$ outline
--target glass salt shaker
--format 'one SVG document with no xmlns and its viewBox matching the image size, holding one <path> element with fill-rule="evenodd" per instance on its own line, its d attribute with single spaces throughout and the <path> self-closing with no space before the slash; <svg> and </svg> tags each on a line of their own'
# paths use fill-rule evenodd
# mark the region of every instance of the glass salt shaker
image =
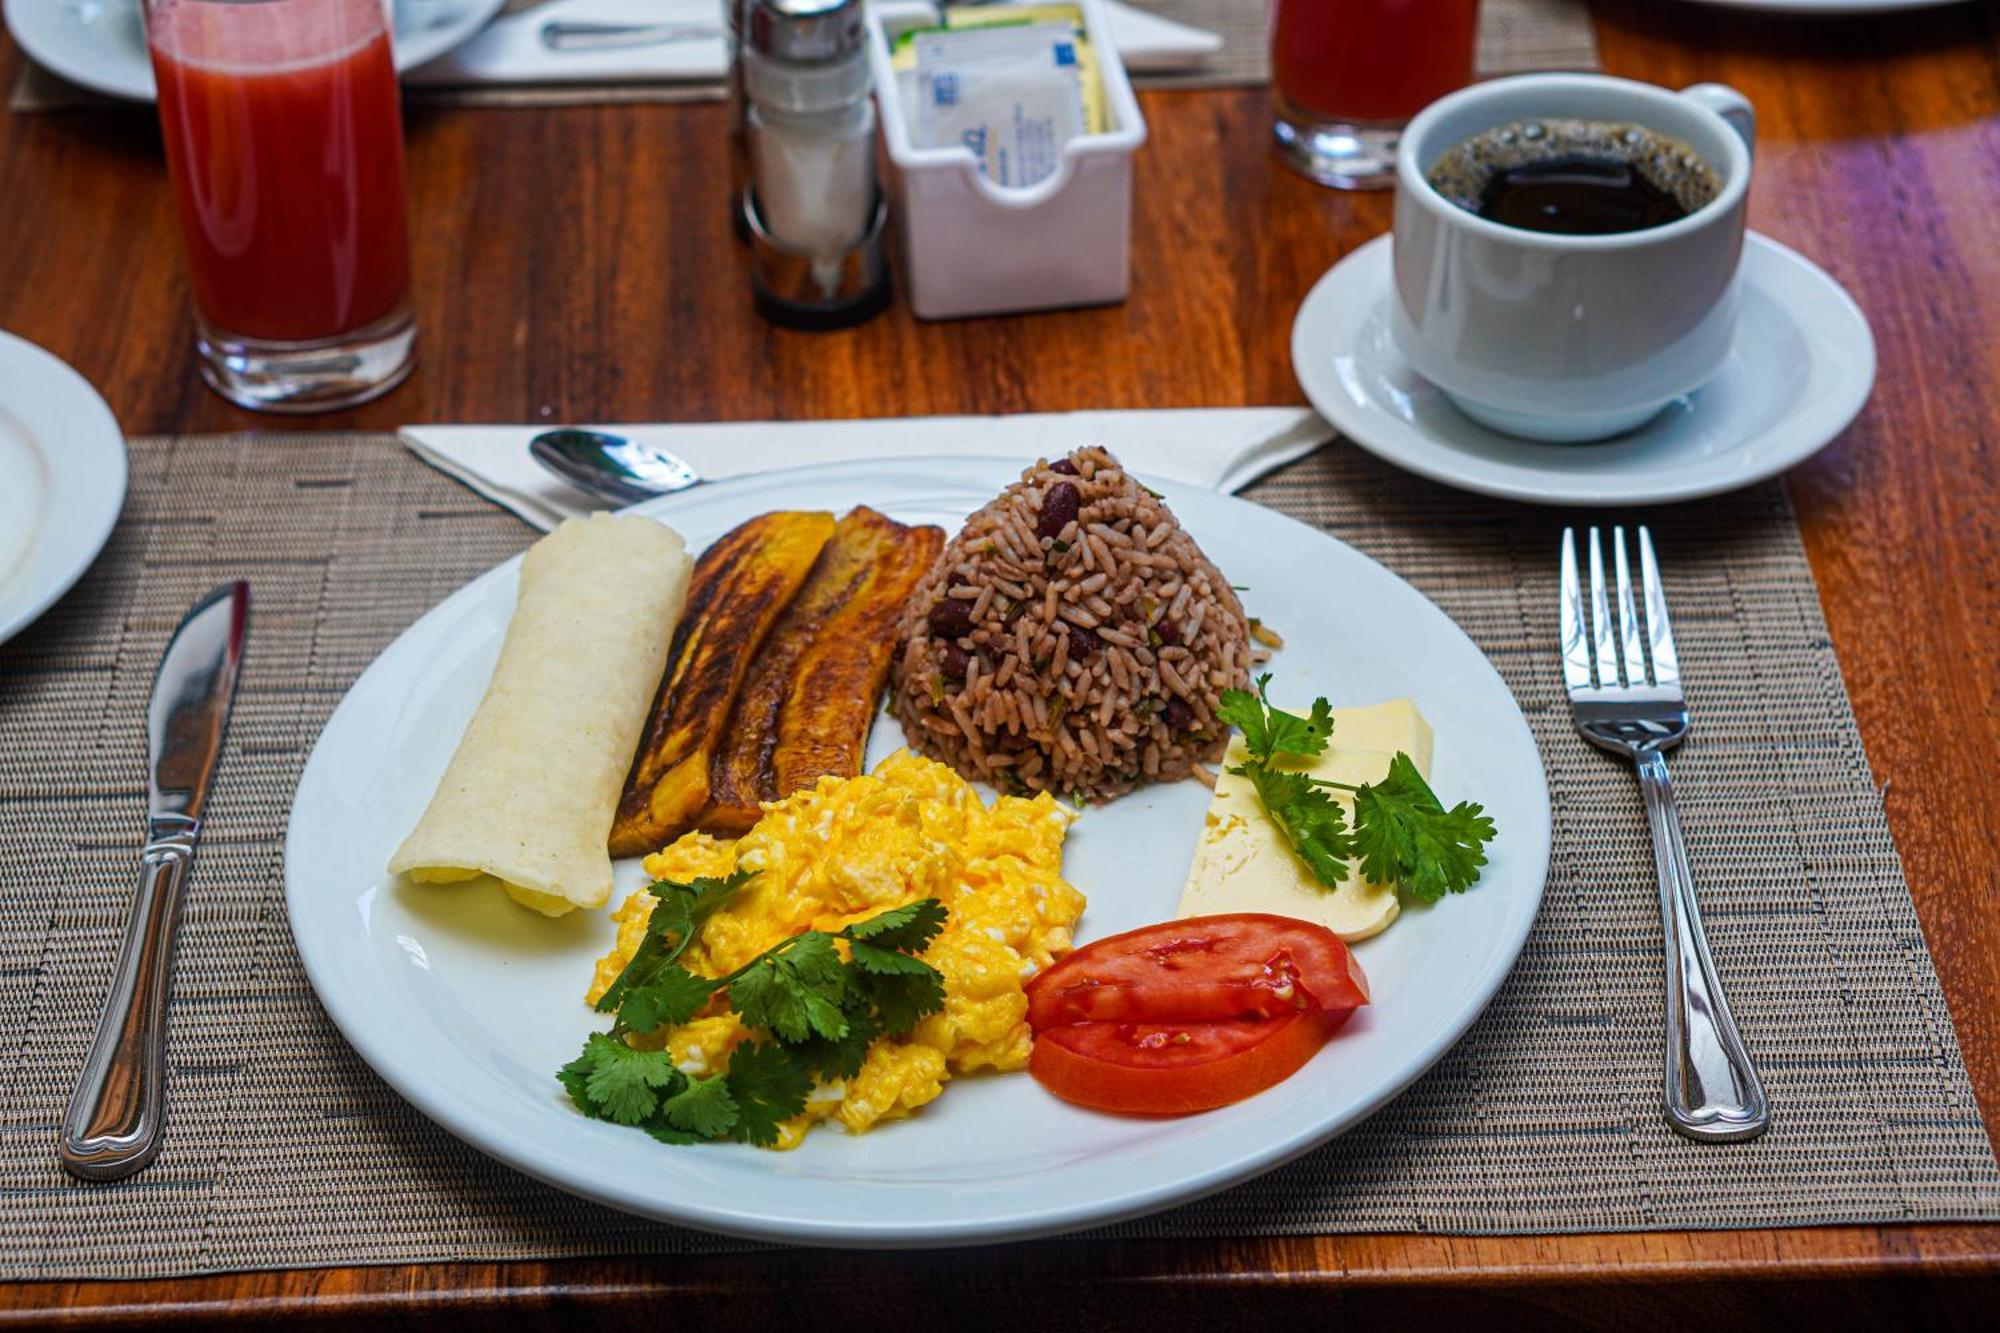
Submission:
<svg viewBox="0 0 2000 1333">
<path fill-rule="evenodd" d="M 759 311 L 775 322 L 801 328 L 838 328 L 861 322 L 882 311 L 889 298 L 882 240 L 888 208 L 875 178 L 875 116 L 860 0 L 744 0 L 744 31 L 741 59 L 750 176 L 743 212 L 751 233 L 754 291 Z"/>
<path fill-rule="evenodd" d="M 744 212 L 749 179 L 746 104 L 743 87 L 742 62 L 746 10 L 754 0 L 721 0 L 725 17 L 724 37 L 728 60 L 725 89 L 728 124 L 730 183 L 728 206 L 732 229 L 739 241 L 749 241 L 749 230 Z"/>
</svg>

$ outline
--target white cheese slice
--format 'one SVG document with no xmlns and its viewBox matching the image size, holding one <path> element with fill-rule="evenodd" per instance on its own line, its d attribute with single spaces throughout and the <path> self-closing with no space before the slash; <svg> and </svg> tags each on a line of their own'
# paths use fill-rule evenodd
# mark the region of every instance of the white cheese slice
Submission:
<svg viewBox="0 0 2000 1333">
<path fill-rule="evenodd" d="M 1177 911 L 1181 917 L 1241 912 L 1269 913 L 1320 923 L 1351 942 L 1377 934 L 1397 918 L 1400 903 L 1393 887 L 1363 881 L 1356 870 L 1334 890 L 1322 887 L 1266 814 L 1249 780 L 1227 772 L 1247 757 L 1240 734 L 1232 738 Z M 1433 755 L 1433 733 L 1410 699 L 1399 699 L 1364 708 L 1336 709 L 1331 745 L 1310 761 L 1284 761 L 1278 766 L 1299 769 L 1323 779 L 1358 785 L 1384 778 L 1396 751 L 1405 752 L 1428 779 Z M 1344 793 L 1335 793 L 1345 806 L 1352 822 L 1352 801 Z"/>
</svg>

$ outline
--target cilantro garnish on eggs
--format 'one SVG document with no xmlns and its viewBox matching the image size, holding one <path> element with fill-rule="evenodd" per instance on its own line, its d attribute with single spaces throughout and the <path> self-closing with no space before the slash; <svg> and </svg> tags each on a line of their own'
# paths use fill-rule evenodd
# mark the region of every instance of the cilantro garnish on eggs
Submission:
<svg viewBox="0 0 2000 1333">
<path fill-rule="evenodd" d="M 616 1014 L 611 1031 L 590 1034 L 580 1055 L 556 1074 L 575 1104 L 589 1116 L 643 1129 L 669 1144 L 732 1140 L 767 1146 L 778 1140 L 781 1123 L 803 1112 L 816 1077 L 845 1078 L 859 1073 L 870 1043 L 878 1036 L 902 1034 L 945 1004 L 944 977 L 919 957 L 947 922 L 947 911 L 937 899 L 919 900 L 853 923 L 838 932 L 810 930 L 788 937 L 723 977 L 700 977 L 677 962 L 707 920 L 754 876 L 748 871 L 722 878 L 697 877 L 687 884 L 662 880 L 645 890 L 658 900 L 648 919 L 645 938 L 595 1007 Z M 625 1040 L 689 1022 L 719 995 L 755 1035 L 735 1048 L 723 1073 L 694 1078 L 677 1067 L 669 1050 L 638 1050 Z"/>
</svg>

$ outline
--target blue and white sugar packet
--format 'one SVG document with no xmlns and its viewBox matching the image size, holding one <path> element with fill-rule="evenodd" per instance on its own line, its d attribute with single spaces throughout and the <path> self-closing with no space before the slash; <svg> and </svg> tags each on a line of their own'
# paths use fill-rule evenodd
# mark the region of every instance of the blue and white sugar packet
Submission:
<svg viewBox="0 0 2000 1333">
<path fill-rule="evenodd" d="M 914 143 L 920 147 L 966 146 L 994 184 L 1012 189 L 1032 186 L 1056 171 L 1064 144 L 1086 131 L 1074 27 L 1064 22 L 923 32 L 914 37 L 915 69 L 902 75 L 904 97 Z"/>
</svg>

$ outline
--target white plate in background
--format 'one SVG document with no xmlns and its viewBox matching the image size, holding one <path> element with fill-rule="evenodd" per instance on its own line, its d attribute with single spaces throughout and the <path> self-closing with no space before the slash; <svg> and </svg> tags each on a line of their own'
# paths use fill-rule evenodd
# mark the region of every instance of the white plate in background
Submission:
<svg viewBox="0 0 2000 1333">
<path fill-rule="evenodd" d="M 115 98 L 151 102 L 156 95 L 141 13 L 141 0 L 5 0 L 5 21 L 17 42 L 38 64 L 72 83 Z M 396 0 L 395 57 L 399 71 L 431 61 L 474 35 L 497 13 L 507 0 Z"/>
<path fill-rule="evenodd" d="M 1509 972 L 1536 914 L 1549 857 L 1550 815 L 1542 765 L 1527 725 L 1503 681 L 1469 638 L 1405 581 L 1328 535 L 1245 500 L 1162 480 L 1154 485 L 1258 615 L 1286 638 L 1272 665 L 1279 699 L 1302 702 L 1322 693 L 1345 705 L 1412 695 L 1437 732 L 1435 785 L 1442 799 L 1484 802 L 1501 830 L 1481 882 L 1431 909 L 1410 908 L 1387 933 L 1356 946 L 1375 997 L 1298 1075 L 1259 1096 L 1205 1115 L 1159 1119 L 1103 1115 L 1057 1100 L 1025 1073 L 960 1078 L 917 1114 L 855 1138 L 824 1126 L 789 1154 L 738 1145 L 664 1146 L 637 1131 L 585 1118 L 568 1102 L 553 1074 L 604 1021 L 581 998 L 616 931 L 603 912 L 536 918 L 486 885 L 418 886 L 386 875 L 384 865 L 421 813 L 488 680 L 513 608 L 518 558 L 477 578 L 414 624 L 358 679 L 324 729 L 297 788 L 286 848 L 287 903 L 296 945 L 325 1008 L 364 1059 L 413 1105 L 473 1146 L 538 1179 L 628 1212 L 741 1236 L 838 1246 L 938 1246 L 1031 1237 L 1133 1217 L 1236 1184 L 1327 1141 L 1392 1099 L 1459 1039 Z M 956 458 L 837 464 L 719 482 L 637 507 L 677 527 L 697 552 L 743 519 L 772 510 L 870 505 L 904 522 L 939 522 L 950 532 L 1015 477 L 1026 460 Z M 1173 916 L 1210 793 L 1193 780 L 1145 789 L 1082 813 L 1066 845 L 1064 875 L 1090 899 L 1078 933 L 1084 941 Z M 871 765 L 902 743 L 895 720 L 879 718 L 870 742 Z M 617 898 L 644 883 L 638 864 L 620 863 Z M 1050 439 L 1049 453 L 1086 441 Z"/>
<path fill-rule="evenodd" d="M 121 511 L 127 480 L 126 444 L 115 417 L 94 388 L 69 366 L 32 343 L 0 331 L 0 643 L 4 643 L 38 617 L 77 581 L 106 543 Z"/>
</svg>

